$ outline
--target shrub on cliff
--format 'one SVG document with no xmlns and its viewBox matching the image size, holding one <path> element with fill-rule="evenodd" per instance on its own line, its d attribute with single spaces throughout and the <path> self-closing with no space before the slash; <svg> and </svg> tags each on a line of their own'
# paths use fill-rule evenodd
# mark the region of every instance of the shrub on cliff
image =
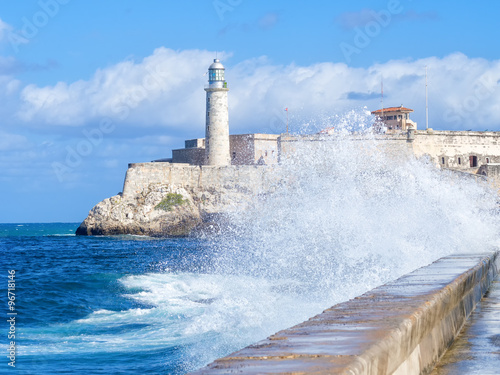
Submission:
<svg viewBox="0 0 500 375">
<path fill-rule="evenodd" d="M 171 211 L 173 207 L 179 206 L 183 204 L 189 202 L 186 200 L 184 200 L 182 195 L 177 193 L 168 193 L 162 200 L 162 201 L 155 206 L 155 209 L 160 209 L 166 211 Z"/>
</svg>

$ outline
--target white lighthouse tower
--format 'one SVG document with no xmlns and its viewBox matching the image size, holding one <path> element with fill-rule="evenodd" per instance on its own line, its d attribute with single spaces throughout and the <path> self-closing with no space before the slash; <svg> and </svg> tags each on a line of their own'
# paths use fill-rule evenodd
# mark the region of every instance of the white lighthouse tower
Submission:
<svg viewBox="0 0 500 375">
<path fill-rule="evenodd" d="M 231 164 L 230 153 L 228 116 L 228 92 L 227 83 L 224 78 L 225 69 L 218 59 L 214 59 L 214 62 L 210 65 L 208 73 L 209 77 L 209 83 L 205 90 L 207 92 L 206 99 L 206 117 L 205 156 L 207 165 L 222 166 Z"/>
</svg>

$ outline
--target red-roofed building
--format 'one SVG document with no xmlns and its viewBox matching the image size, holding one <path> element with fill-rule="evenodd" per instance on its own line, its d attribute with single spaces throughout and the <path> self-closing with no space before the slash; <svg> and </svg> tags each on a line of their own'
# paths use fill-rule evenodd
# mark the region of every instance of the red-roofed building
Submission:
<svg viewBox="0 0 500 375">
<path fill-rule="evenodd" d="M 404 108 L 402 104 L 400 107 L 391 107 L 377 110 L 371 112 L 371 114 L 377 116 L 378 122 L 384 124 L 388 132 L 407 131 L 408 126 L 412 125 L 415 130 L 417 129 L 417 123 L 411 120 L 410 119 L 410 113 L 414 111 L 408 108 Z"/>
</svg>

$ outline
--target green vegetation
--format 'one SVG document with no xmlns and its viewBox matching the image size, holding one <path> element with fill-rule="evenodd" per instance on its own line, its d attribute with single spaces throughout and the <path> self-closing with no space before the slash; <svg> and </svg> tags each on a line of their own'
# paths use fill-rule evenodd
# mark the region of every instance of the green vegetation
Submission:
<svg viewBox="0 0 500 375">
<path fill-rule="evenodd" d="M 155 209 L 161 209 L 165 211 L 171 211 L 173 207 L 179 206 L 183 204 L 189 202 L 186 200 L 184 200 L 182 195 L 181 194 L 173 193 L 168 193 L 164 199 L 159 203 L 155 206 Z"/>
</svg>

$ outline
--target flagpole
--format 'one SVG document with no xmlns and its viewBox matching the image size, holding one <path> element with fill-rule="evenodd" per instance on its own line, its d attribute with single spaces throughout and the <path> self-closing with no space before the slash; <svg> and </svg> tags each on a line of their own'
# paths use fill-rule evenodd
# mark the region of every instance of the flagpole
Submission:
<svg viewBox="0 0 500 375">
<path fill-rule="evenodd" d="M 289 126 L 289 120 L 288 111 L 288 107 L 287 110 L 287 126 L 286 131 L 288 136 L 289 130 L 288 132 Z"/>
<path fill-rule="evenodd" d="M 286 114 L 287 112 L 287 116 L 286 131 L 287 136 L 288 134 L 288 123 L 289 125 L 288 116 L 288 108 L 285 108 Z"/>
<path fill-rule="evenodd" d="M 428 87 L 427 80 L 427 64 L 425 67 L 425 86 L 426 104 L 426 130 L 428 130 L 428 90 L 427 85 Z"/>
</svg>

